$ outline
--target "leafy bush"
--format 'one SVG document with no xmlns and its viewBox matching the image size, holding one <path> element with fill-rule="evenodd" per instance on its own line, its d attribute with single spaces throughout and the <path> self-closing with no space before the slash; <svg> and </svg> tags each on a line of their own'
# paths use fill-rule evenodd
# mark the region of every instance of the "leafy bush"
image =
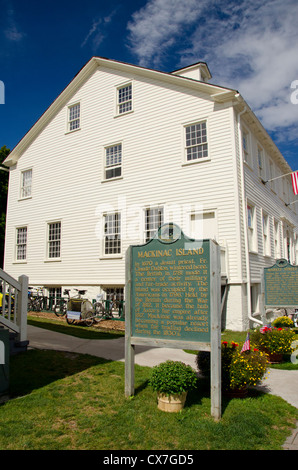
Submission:
<svg viewBox="0 0 298 470">
<path fill-rule="evenodd" d="M 178 361 L 166 361 L 152 368 L 151 375 L 149 381 L 149 383 L 154 390 L 169 396 L 170 395 L 177 395 L 195 388 L 197 384 L 197 376 L 195 372 L 190 366 Z"/>
<path fill-rule="evenodd" d="M 285 316 L 282 316 L 277 318 L 272 322 L 272 326 L 276 328 L 292 328 L 294 327 L 294 323 L 293 322 L 289 317 Z"/>
<path fill-rule="evenodd" d="M 267 355 L 255 347 L 241 353 L 241 348 L 237 343 L 233 342 L 230 343 L 226 342 L 222 342 L 221 357 L 222 387 L 223 390 L 229 390 L 242 389 L 249 386 L 253 386 L 263 379 L 268 366 Z M 210 353 L 200 351 L 197 356 L 196 361 L 199 370 L 203 375 L 208 377 L 210 373 Z"/>
<path fill-rule="evenodd" d="M 293 352 L 293 348 L 291 346 L 294 340 L 295 336 L 295 332 L 290 329 L 278 328 L 272 328 L 266 326 L 256 329 L 251 335 L 251 340 L 258 348 L 270 353 L 285 354 L 290 354 Z"/>
</svg>

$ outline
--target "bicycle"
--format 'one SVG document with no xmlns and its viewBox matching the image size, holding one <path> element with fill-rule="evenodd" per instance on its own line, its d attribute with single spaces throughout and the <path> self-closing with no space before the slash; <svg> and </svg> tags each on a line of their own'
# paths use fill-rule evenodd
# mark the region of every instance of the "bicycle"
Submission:
<svg viewBox="0 0 298 470">
<path fill-rule="evenodd" d="M 56 302 L 52 307 L 52 309 L 56 316 L 61 317 L 66 315 L 67 309 L 67 302 L 70 298 L 70 289 L 65 289 L 63 293 L 63 294 L 68 296 L 68 298 L 67 299 L 63 298 L 56 298 Z"/>
<path fill-rule="evenodd" d="M 87 299 L 81 297 L 86 294 L 86 290 L 82 290 L 74 289 L 78 292 L 77 296 L 72 297 L 71 298 L 68 291 L 69 298 L 67 301 L 66 320 L 68 324 L 72 324 L 76 322 L 80 322 L 83 321 L 86 326 L 91 326 L 93 323 L 94 313 L 94 309 L 92 303 Z"/>
<path fill-rule="evenodd" d="M 35 287 L 28 287 L 28 311 L 33 311 L 40 312 L 42 309 L 42 305 L 44 297 L 42 288 L 38 287 L 34 288 Z M 39 294 L 42 293 L 42 295 Z"/>
<path fill-rule="evenodd" d="M 113 318 L 112 307 L 112 303 L 109 309 L 106 308 L 107 304 L 108 301 L 104 301 L 103 298 L 103 294 L 98 294 L 96 297 L 96 301 L 93 305 L 95 313 L 95 321 L 97 320 L 99 321 L 105 319 L 111 319 Z"/>
</svg>

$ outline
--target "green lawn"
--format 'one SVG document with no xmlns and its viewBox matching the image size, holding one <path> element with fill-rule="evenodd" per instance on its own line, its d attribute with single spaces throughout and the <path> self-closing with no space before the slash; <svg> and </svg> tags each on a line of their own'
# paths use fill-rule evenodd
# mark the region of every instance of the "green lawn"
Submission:
<svg viewBox="0 0 298 470">
<path fill-rule="evenodd" d="M 0 450 L 142 450 L 279 450 L 298 419 L 298 410 L 280 398 L 252 390 L 246 399 L 223 399 L 222 408 L 222 419 L 216 423 L 210 415 L 211 406 L 209 386 L 202 378 L 199 382 L 198 389 L 189 393 L 185 407 L 181 413 L 166 413 L 157 409 L 156 394 L 148 384 L 151 369 L 147 367 L 135 366 L 135 397 L 126 399 L 124 392 L 124 363 L 108 361 L 90 356 L 63 352 L 30 350 L 10 358 L 10 400 L 0 406 Z M 91 329 L 85 328 L 86 332 L 92 333 Z"/>
</svg>

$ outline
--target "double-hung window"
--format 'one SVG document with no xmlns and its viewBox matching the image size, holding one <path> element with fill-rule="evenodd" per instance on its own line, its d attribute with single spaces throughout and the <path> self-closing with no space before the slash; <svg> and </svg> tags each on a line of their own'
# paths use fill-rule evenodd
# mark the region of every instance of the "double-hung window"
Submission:
<svg viewBox="0 0 298 470">
<path fill-rule="evenodd" d="M 244 128 L 242 128 L 242 141 L 243 155 L 243 159 L 245 163 L 246 163 L 251 167 L 253 166 L 252 161 L 251 149 L 250 140 L 250 135 L 248 131 Z"/>
<path fill-rule="evenodd" d="M 270 233 L 269 220 L 269 216 L 265 213 L 263 212 L 262 218 L 263 226 L 263 253 L 265 256 L 269 256 L 270 254 Z"/>
<path fill-rule="evenodd" d="M 279 221 L 275 220 L 274 223 L 274 255 L 276 259 L 280 258 L 281 257 L 281 253 L 280 234 L 280 225 Z"/>
<path fill-rule="evenodd" d="M 262 149 L 258 146 L 257 149 L 258 164 L 259 176 L 260 178 L 264 178 L 264 154 Z"/>
<path fill-rule="evenodd" d="M 28 169 L 30 170 L 26 170 L 21 173 L 21 189 L 20 193 L 21 198 L 26 198 L 31 197 L 32 193 L 32 169 Z"/>
<path fill-rule="evenodd" d="M 119 115 L 127 113 L 131 111 L 132 111 L 132 83 L 129 83 L 124 85 L 117 88 L 117 114 Z"/>
<path fill-rule="evenodd" d="M 77 103 L 68 107 L 68 131 L 72 131 L 80 128 L 80 103 Z"/>
<path fill-rule="evenodd" d="M 163 207 L 156 207 L 152 208 L 147 208 L 145 211 L 145 240 L 146 242 L 150 240 L 155 234 L 156 232 L 159 228 L 164 222 L 164 212 Z"/>
<path fill-rule="evenodd" d="M 21 227 L 16 229 L 16 261 L 25 261 L 27 258 L 27 227 Z"/>
<path fill-rule="evenodd" d="M 111 146 L 105 148 L 105 175 L 104 175 L 106 180 L 118 177 L 120 177 L 122 173 L 122 143 Z"/>
<path fill-rule="evenodd" d="M 121 215 L 118 211 L 114 213 L 109 213 L 104 215 L 104 255 L 116 255 L 121 253 Z"/>
<path fill-rule="evenodd" d="M 48 259 L 55 259 L 60 258 L 61 254 L 61 222 L 54 222 L 48 224 L 48 244 L 47 255 Z"/>
<path fill-rule="evenodd" d="M 251 203 L 247 204 L 247 216 L 248 236 L 248 246 L 250 251 L 256 251 L 256 243 L 255 214 L 255 208 Z"/>
<path fill-rule="evenodd" d="M 188 162 L 200 160 L 208 157 L 207 129 L 206 121 L 205 121 L 191 125 L 185 127 L 186 151 L 186 161 Z"/>
</svg>

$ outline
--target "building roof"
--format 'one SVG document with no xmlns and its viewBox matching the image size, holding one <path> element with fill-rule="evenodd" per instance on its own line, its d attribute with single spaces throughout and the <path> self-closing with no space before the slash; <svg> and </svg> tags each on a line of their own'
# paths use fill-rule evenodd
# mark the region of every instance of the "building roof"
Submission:
<svg viewBox="0 0 298 470">
<path fill-rule="evenodd" d="M 209 95 L 215 102 L 222 103 L 230 101 L 240 110 L 245 109 L 249 117 L 251 122 L 269 143 L 273 150 L 279 162 L 286 171 L 291 171 L 290 167 L 268 134 L 252 111 L 237 90 L 232 89 L 215 85 L 205 81 L 201 81 L 181 75 L 184 71 L 188 71 L 199 66 L 203 67 L 205 75 L 208 79 L 212 78 L 206 62 L 198 62 L 187 67 L 170 72 L 164 72 L 102 57 L 94 56 L 83 66 L 70 82 L 23 137 L 8 156 L 3 163 L 7 166 L 11 166 L 15 165 L 22 154 L 32 143 L 56 114 L 70 99 L 77 90 L 80 87 L 85 83 L 98 67 L 104 67 L 121 71 L 133 73 L 142 76 L 146 76 L 163 82 L 176 84 L 183 87 L 191 88 Z"/>
</svg>

